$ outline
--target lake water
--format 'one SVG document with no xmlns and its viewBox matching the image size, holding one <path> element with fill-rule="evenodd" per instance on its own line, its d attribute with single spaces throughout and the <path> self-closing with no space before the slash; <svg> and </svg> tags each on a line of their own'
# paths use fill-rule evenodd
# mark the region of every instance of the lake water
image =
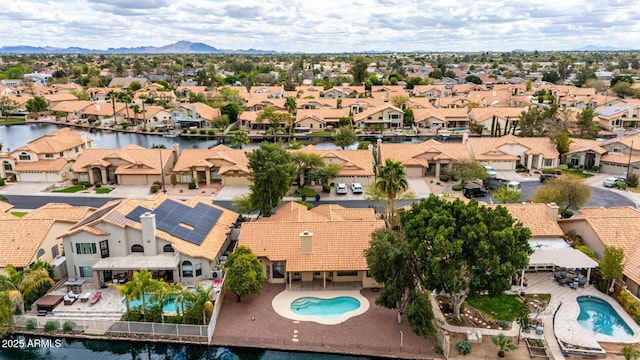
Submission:
<svg viewBox="0 0 640 360">
<path fill-rule="evenodd" d="M 80 339 L 56 339 L 37 336 L 27 336 L 17 335 L 0 339 L 3 344 L 0 348 L 0 359 L 6 360 L 77 359 L 106 360 L 128 360 L 132 359 L 143 360 L 210 360 L 216 359 L 227 360 L 295 360 L 368 360 L 372 358 L 314 353 L 304 353 L 285 351 L 238 348 L 232 349 L 212 346 L 152 343 L 121 341 L 111 341 Z"/>
</svg>

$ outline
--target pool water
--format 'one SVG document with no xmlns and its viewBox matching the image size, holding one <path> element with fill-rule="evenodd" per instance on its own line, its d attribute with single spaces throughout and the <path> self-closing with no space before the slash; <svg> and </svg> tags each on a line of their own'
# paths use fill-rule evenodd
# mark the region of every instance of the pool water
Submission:
<svg viewBox="0 0 640 360">
<path fill-rule="evenodd" d="M 163 303 L 163 312 L 171 312 L 178 313 L 177 306 L 178 306 L 173 299 L 166 299 Z M 142 307 L 142 301 L 140 298 L 136 298 L 129 301 L 129 305 L 130 309 L 137 307 Z M 152 294 L 145 294 L 145 304 L 148 309 L 151 305 L 155 305 L 158 303 L 155 301 L 151 301 Z M 122 301 L 123 304 L 126 304 L 125 298 Z"/>
<path fill-rule="evenodd" d="M 313 297 L 305 297 L 294 300 L 291 304 L 290 307 L 293 312 L 299 315 L 310 316 L 316 316 L 324 318 L 334 318 L 342 315 L 346 313 L 357 309 L 361 306 L 360 301 L 352 297 L 345 296 L 328 299 L 324 299 Z"/>
<path fill-rule="evenodd" d="M 630 338 L 634 336 L 633 331 L 610 304 L 599 298 L 591 296 L 579 296 L 577 300 L 580 308 L 580 312 L 578 318 L 578 322 L 582 327 L 595 332 L 618 338 Z"/>
</svg>

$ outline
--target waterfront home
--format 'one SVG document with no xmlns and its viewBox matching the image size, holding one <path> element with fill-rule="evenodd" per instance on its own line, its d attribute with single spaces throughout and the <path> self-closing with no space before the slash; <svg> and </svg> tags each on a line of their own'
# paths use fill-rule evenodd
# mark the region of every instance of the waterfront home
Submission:
<svg viewBox="0 0 640 360">
<path fill-rule="evenodd" d="M 94 102 L 80 111 L 79 112 L 81 118 L 88 121 L 96 120 L 99 124 L 103 126 L 116 124 L 124 121 L 127 104 L 118 102 L 113 103 L 111 102 L 102 103 Z"/>
<path fill-rule="evenodd" d="M 56 93 L 48 94 L 43 95 L 43 97 L 47 103 L 48 105 L 49 110 L 51 110 L 57 105 L 63 102 L 70 101 L 77 101 L 78 99 L 76 96 L 70 93 L 64 92 L 60 92 Z"/>
<path fill-rule="evenodd" d="M 173 149 L 150 148 L 144 148 L 134 144 L 130 144 L 120 149 L 87 149 L 78 158 L 72 167 L 73 178 L 81 182 L 87 182 L 91 184 L 97 184 L 150 185 L 156 182 L 170 183 L 170 175 L 177 158 L 179 150 L 176 143 Z"/>
<path fill-rule="evenodd" d="M 580 214 L 575 215 L 571 218 L 559 220 L 559 225 L 565 233 L 579 237 L 582 242 L 594 252 L 596 259 L 602 260 L 606 246 L 614 246 L 624 250 L 623 271 L 623 280 L 630 292 L 636 296 L 640 296 L 640 255 L 637 244 L 637 236 L 640 232 L 640 211 L 631 207 L 626 206 L 609 208 L 597 207 L 580 208 Z"/>
<path fill-rule="evenodd" d="M 250 248 L 262 263 L 264 273 L 270 283 L 287 283 L 290 288 L 293 281 L 300 281 L 304 284 L 319 282 L 325 288 L 328 281 L 337 282 L 354 282 L 363 287 L 375 287 L 379 286 L 368 274 L 368 267 L 363 251 L 368 249 L 372 231 L 386 227 L 384 221 L 377 218 L 373 208 L 344 208 L 338 205 L 321 205 L 310 210 L 304 206 L 291 201 L 279 207 L 273 216 L 242 224 L 238 244 Z"/>
<path fill-rule="evenodd" d="M 298 110 L 295 122 L 295 129 L 296 133 L 312 132 L 317 131 L 322 131 L 328 127 L 332 127 L 336 129 L 340 127 L 340 120 L 344 118 L 349 119 L 349 111 L 347 108 L 338 109 L 328 108 L 315 108 L 317 109 L 303 110 Z"/>
<path fill-rule="evenodd" d="M 186 128 L 194 126 L 199 128 L 210 127 L 212 121 L 220 116 L 220 109 L 211 107 L 203 103 L 198 102 L 196 103 L 190 103 L 182 105 L 171 110 L 171 117 L 174 123 L 174 126 L 178 128 Z"/>
<path fill-rule="evenodd" d="M 470 109 L 468 116 L 471 123 L 479 124 L 483 126 L 482 130 L 482 134 L 491 136 L 492 132 L 500 136 L 512 132 L 519 120 L 520 115 L 527 110 L 525 107 L 484 107 L 482 108 L 474 108 Z"/>
<path fill-rule="evenodd" d="M 424 128 L 438 129 L 461 128 L 469 128 L 469 122 L 468 109 L 464 108 L 428 108 L 426 109 L 419 109 L 419 111 L 414 111 L 414 123 L 417 127 Z"/>
<path fill-rule="evenodd" d="M 432 176 L 439 177 L 442 173 L 446 173 L 446 169 L 450 170 L 453 164 L 457 162 L 471 161 L 471 159 L 464 143 L 442 143 L 432 139 L 421 143 L 399 144 L 378 142 L 378 164 L 384 164 L 387 159 L 402 162 L 408 178 L 418 178 L 428 176 Z"/>
<path fill-rule="evenodd" d="M 293 152 L 297 151 L 307 153 L 312 153 L 320 156 L 323 160 L 325 164 L 337 164 L 340 169 L 337 177 L 330 181 L 340 183 L 359 183 L 363 185 L 369 185 L 375 183 L 374 162 L 373 154 L 371 149 L 365 150 L 319 150 L 313 145 L 309 145 L 299 150 L 289 150 Z"/>
<path fill-rule="evenodd" d="M 92 140 L 83 135 L 73 131 L 68 128 L 62 128 L 51 132 L 29 142 L 24 146 L 10 152 L 9 156 L 14 159 L 15 163 L 11 169 L 11 163 L 5 160 L 3 167 L 6 175 L 15 174 L 17 182 L 60 182 L 71 178 L 71 168 L 73 161 L 79 157 L 83 152 L 91 146 Z"/>
<path fill-rule="evenodd" d="M 83 110 L 94 103 L 90 101 L 80 100 L 73 100 L 71 101 L 63 101 L 58 103 L 50 108 L 51 111 L 55 113 L 57 121 L 72 121 L 77 120 L 82 118 Z"/>
<path fill-rule="evenodd" d="M 385 105 L 365 110 L 353 116 L 353 121 L 356 127 L 363 129 L 369 127 L 380 127 L 383 129 L 403 128 L 404 110 L 390 104 L 385 104 Z"/>
<path fill-rule="evenodd" d="M 150 82 L 149 79 L 141 77 L 113 77 L 108 86 L 108 88 L 120 88 L 118 90 L 123 89 L 127 89 L 133 82 L 137 82 L 141 87 L 144 87 L 151 83 Z"/>
<path fill-rule="evenodd" d="M 555 146 L 549 138 L 545 137 L 521 137 L 510 135 L 494 138 L 469 138 L 464 141 L 469 151 L 470 157 L 486 165 L 490 165 L 496 169 L 515 169 L 517 164 L 521 164 L 527 168 L 541 170 L 545 168 L 556 168 L 559 164 L 559 154 Z"/>
<path fill-rule="evenodd" d="M 19 269 L 26 268 L 38 260 L 50 263 L 63 253 L 62 244 L 58 236 L 69 230 L 74 225 L 92 212 L 92 208 L 82 206 L 78 207 L 65 204 L 50 203 L 34 210 L 21 218 L 7 213 L 3 211 L 0 217 L 0 227 L 4 230 L 0 231 L 0 274 L 5 274 L 5 269 L 9 264 Z"/>
<path fill-rule="evenodd" d="M 224 185 L 235 185 L 248 186 L 252 183 L 249 179 L 250 173 L 248 166 L 249 161 L 244 151 L 240 149 L 233 149 L 221 144 L 209 149 L 186 149 L 181 152 L 173 169 L 173 175 L 177 183 L 187 184 L 193 182 L 197 184 L 201 184 L 210 185 L 216 183 Z"/>
<path fill-rule="evenodd" d="M 212 204 L 209 199 L 195 197 L 183 201 L 161 194 L 149 199 L 122 199 L 109 202 L 95 212 L 78 223 L 60 236 L 64 243 L 65 254 L 69 276 L 93 281 L 97 289 L 101 284 L 113 281 L 121 283 L 132 279 L 133 273 L 142 269 L 150 270 L 154 277 L 168 282 L 189 284 L 223 275 L 220 271 L 220 258 L 226 252 L 229 245 L 228 235 L 239 214 Z"/>
</svg>

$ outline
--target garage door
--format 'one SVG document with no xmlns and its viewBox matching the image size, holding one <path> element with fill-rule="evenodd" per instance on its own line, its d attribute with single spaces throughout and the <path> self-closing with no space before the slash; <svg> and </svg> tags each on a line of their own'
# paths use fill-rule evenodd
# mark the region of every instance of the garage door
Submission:
<svg viewBox="0 0 640 360">
<path fill-rule="evenodd" d="M 515 169 L 515 162 L 513 161 L 490 161 L 488 165 L 492 166 L 494 169 L 499 170 L 511 170 Z"/>
<path fill-rule="evenodd" d="M 18 177 L 17 177 L 19 181 L 26 182 L 41 182 L 46 181 L 44 175 L 43 177 L 43 173 L 31 172 L 27 172 L 23 173 L 20 173 Z"/>
<path fill-rule="evenodd" d="M 423 176 L 423 168 L 419 167 L 405 167 L 407 177 L 412 178 L 419 178 Z"/>
<path fill-rule="evenodd" d="M 619 175 L 626 171 L 627 171 L 627 166 L 622 166 L 615 164 L 609 164 L 600 162 L 601 167 L 600 172 L 605 173 L 616 175 Z"/>
</svg>

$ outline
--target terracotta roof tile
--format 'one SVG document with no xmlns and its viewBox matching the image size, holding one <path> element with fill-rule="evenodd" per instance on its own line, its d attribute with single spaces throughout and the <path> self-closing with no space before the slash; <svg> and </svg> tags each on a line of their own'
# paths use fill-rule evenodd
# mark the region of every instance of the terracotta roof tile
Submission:
<svg viewBox="0 0 640 360">
<path fill-rule="evenodd" d="M 17 267 L 26 267 L 31 263 L 35 256 L 43 241 L 51 229 L 55 221 L 51 219 L 47 220 L 13 219 L 0 220 L 0 228 L 3 228 L 0 232 L 0 268 L 3 268 L 10 264 Z"/>
</svg>

